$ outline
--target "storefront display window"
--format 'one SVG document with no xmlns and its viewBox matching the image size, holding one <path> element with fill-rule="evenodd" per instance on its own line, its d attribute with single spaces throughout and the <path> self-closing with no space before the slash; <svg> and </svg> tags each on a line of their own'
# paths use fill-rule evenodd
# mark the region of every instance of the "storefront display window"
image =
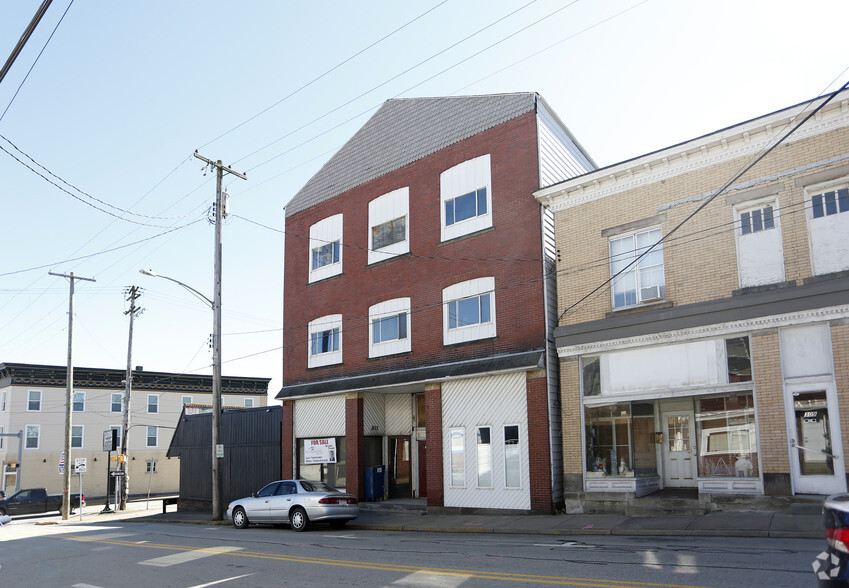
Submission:
<svg viewBox="0 0 849 588">
<path fill-rule="evenodd" d="M 635 476 L 632 468 L 633 460 L 631 449 L 631 403 L 618 403 L 599 407 L 586 407 L 586 432 L 588 476 Z"/>
<path fill-rule="evenodd" d="M 726 353 L 729 383 L 747 381 L 752 381 L 751 363 L 748 337 L 726 339 Z"/>
<path fill-rule="evenodd" d="M 759 477 L 757 443 L 753 394 L 749 391 L 715 397 L 699 397 L 695 399 L 697 433 L 699 457 L 699 476 L 704 477 Z"/>
<path fill-rule="evenodd" d="M 654 403 L 640 403 L 634 402 L 632 406 L 632 425 L 634 456 L 633 469 L 637 477 L 658 475 L 657 462 L 657 450 L 654 421 Z"/>
<path fill-rule="evenodd" d="M 583 387 L 583 396 L 596 396 L 600 394 L 600 357 L 586 357 L 582 359 L 583 371 L 582 377 Z"/>
<path fill-rule="evenodd" d="M 346 437 L 335 437 L 335 452 L 328 452 L 324 463 L 314 463 L 318 460 L 313 456 L 307 455 L 305 448 L 311 439 L 297 439 L 298 455 L 298 479 L 319 480 L 337 488 L 346 488 Z"/>
</svg>

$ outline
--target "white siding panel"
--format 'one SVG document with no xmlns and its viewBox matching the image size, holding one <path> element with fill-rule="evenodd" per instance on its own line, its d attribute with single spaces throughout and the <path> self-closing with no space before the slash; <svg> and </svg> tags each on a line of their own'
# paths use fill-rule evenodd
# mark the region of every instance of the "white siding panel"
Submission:
<svg viewBox="0 0 849 588">
<path fill-rule="evenodd" d="M 586 158 L 557 119 L 539 101 L 537 122 L 538 122 L 540 181 L 542 188 L 585 173 L 595 168 Z"/>
<path fill-rule="evenodd" d="M 385 435 L 385 420 L 384 395 L 380 394 L 370 394 L 366 393 L 363 398 L 363 406 L 364 416 L 363 414 L 364 435 Z"/>
<path fill-rule="evenodd" d="M 443 446 L 445 502 L 445 507 L 465 507 L 526 510 L 530 508 L 530 489 L 528 455 L 526 379 L 524 372 L 505 375 L 443 382 Z M 521 475 L 521 488 L 505 488 L 504 463 L 504 425 L 518 425 L 520 433 Z M 478 426 L 491 426 L 492 488 L 477 488 L 477 453 L 476 430 Z M 449 430 L 454 427 L 465 428 L 465 488 L 451 488 L 451 462 Z"/>
<path fill-rule="evenodd" d="M 345 436 L 345 395 L 336 395 L 325 397 L 296 400 L 293 413 L 294 419 L 295 438 Z"/>
<path fill-rule="evenodd" d="M 412 400 L 410 394 L 400 394 L 398 395 L 390 395 L 385 398 L 386 416 L 386 435 L 411 435 L 413 419 L 412 407 Z"/>
</svg>

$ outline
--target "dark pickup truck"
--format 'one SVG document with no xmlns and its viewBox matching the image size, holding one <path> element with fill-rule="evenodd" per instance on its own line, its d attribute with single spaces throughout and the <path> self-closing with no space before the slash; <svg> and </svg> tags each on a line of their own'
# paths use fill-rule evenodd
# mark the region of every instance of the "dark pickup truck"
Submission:
<svg viewBox="0 0 849 588">
<path fill-rule="evenodd" d="M 32 488 L 22 490 L 0 501 L 0 515 L 13 515 L 36 514 L 54 511 L 60 511 L 62 506 L 62 495 L 48 495 L 45 488 Z M 71 494 L 71 512 L 81 504 L 85 505 L 85 497 L 78 494 Z"/>
</svg>

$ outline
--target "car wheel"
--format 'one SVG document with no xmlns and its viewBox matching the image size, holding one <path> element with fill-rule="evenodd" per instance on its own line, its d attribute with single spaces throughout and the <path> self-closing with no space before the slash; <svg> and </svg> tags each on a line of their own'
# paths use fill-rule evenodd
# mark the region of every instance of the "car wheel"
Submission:
<svg viewBox="0 0 849 588">
<path fill-rule="evenodd" d="M 331 520 L 330 523 L 330 528 L 332 529 L 336 529 L 336 530 L 344 528 L 346 524 L 349 521 L 345 520 Z"/>
<path fill-rule="evenodd" d="M 235 528 L 241 529 L 248 527 L 249 521 L 245 511 L 242 507 L 237 507 L 233 513 L 233 523 Z"/>
<path fill-rule="evenodd" d="M 309 522 L 307 515 L 303 508 L 299 507 L 295 507 L 290 514 L 290 526 L 294 531 L 301 532 L 307 529 Z"/>
</svg>

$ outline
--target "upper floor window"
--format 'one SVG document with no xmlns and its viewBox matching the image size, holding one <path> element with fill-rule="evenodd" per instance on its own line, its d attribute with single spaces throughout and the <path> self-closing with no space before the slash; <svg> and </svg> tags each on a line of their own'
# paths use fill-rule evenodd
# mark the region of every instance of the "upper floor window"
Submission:
<svg viewBox="0 0 849 588">
<path fill-rule="evenodd" d="M 71 428 L 71 448 L 83 448 L 83 425 L 73 425 Z"/>
<path fill-rule="evenodd" d="M 445 241 L 488 228 L 493 226 L 492 215 L 492 196 L 490 155 L 486 154 L 459 164 L 443 172 L 440 177 L 441 219 L 441 240 Z"/>
<path fill-rule="evenodd" d="M 85 392 L 74 392 L 73 397 L 73 412 L 84 412 L 85 408 Z"/>
<path fill-rule="evenodd" d="M 631 263 L 661 239 L 661 229 L 657 228 L 610 239 L 609 245 L 610 255 L 611 275 L 615 275 L 627 267 L 613 282 L 612 292 L 613 308 L 621 308 L 663 299 L 665 295 L 665 282 L 662 244 L 658 245 L 635 263 Z"/>
<path fill-rule="evenodd" d="M 1 396 L 0 397 L 0 412 L 6 412 L 7 391 L 3 391 Z"/>
<path fill-rule="evenodd" d="M 147 413 L 159 413 L 159 395 L 147 395 Z"/>
<path fill-rule="evenodd" d="M 181 401 L 181 405 L 184 406 L 192 403 L 192 396 L 182 396 Z"/>
<path fill-rule="evenodd" d="M 27 411 L 40 411 L 41 407 L 42 391 L 38 390 L 28 390 L 28 398 Z"/>
<path fill-rule="evenodd" d="M 123 393 L 111 393 L 110 412 L 118 413 L 122 412 L 123 398 Z"/>
<path fill-rule="evenodd" d="M 813 275 L 821 275 L 849 270 L 849 250 L 846 244 L 846 235 L 849 231 L 849 214 L 845 214 L 849 209 L 849 186 L 845 177 L 837 182 L 806 188 L 806 195 L 809 201 L 808 227 Z"/>
<path fill-rule="evenodd" d="M 40 425 L 26 425 L 26 435 L 25 448 L 30 449 L 39 449 L 40 433 Z"/>
<path fill-rule="evenodd" d="M 334 364 L 342 362 L 342 314 L 323 316 L 310 322 L 308 326 L 309 338 L 309 348 L 308 367 L 311 368 Z"/>
<path fill-rule="evenodd" d="M 309 236 L 310 262 L 309 283 L 315 282 L 342 273 L 342 261 L 343 257 L 342 244 L 343 215 L 338 214 L 319 221 L 311 226 Z"/>
<path fill-rule="evenodd" d="M 254 407 L 254 399 L 252 398 L 244 398 L 244 407 Z"/>
<path fill-rule="evenodd" d="M 443 331 L 444 345 L 453 344 L 496 336 L 495 305 L 495 282 L 493 277 L 484 277 L 453 285 L 443 290 Z"/>
<path fill-rule="evenodd" d="M 158 443 L 158 427 L 154 426 L 147 426 L 146 443 L 146 447 L 157 447 Z"/>
<path fill-rule="evenodd" d="M 778 201 L 776 195 L 771 197 L 737 204 L 734 209 L 735 219 L 740 228 L 736 235 L 738 277 L 741 288 L 751 287 L 782 282 L 785 277 L 783 248 L 780 230 L 771 230 L 779 227 Z"/>
<path fill-rule="evenodd" d="M 369 357 L 375 357 L 411 351 L 411 340 L 409 336 L 410 328 L 410 319 L 411 299 L 407 297 L 390 300 L 369 307 L 370 337 L 370 344 Z"/>
<path fill-rule="evenodd" d="M 409 206 L 409 188 L 405 187 L 385 194 L 369 202 L 369 240 L 368 263 L 375 263 L 409 252 L 409 230 L 408 226 Z"/>
</svg>

